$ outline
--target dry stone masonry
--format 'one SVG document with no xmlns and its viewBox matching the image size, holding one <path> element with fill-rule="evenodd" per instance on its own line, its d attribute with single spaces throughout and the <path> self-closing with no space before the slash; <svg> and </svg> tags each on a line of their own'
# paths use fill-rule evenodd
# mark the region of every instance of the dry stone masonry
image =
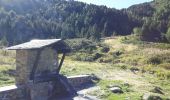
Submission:
<svg viewBox="0 0 170 100">
<path fill-rule="evenodd" d="M 63 41 L 59 39 L 50 39 L 48 40 L 33 40 L 29 42 L 14 46 L 7 48 L 9 50 L 16 50 L 16 77 L 15 75 L 16 84 L 11 86 L 1 87 L 0 90 L 0 100 L 51 100 L 57 98 L 61 96 L 72 96 L 76 95 L 76 92 L 72 86 L 79 86 L 84 83 L 88 83 L 90 81 L 90 77 L 89 75 L 79 76 L 74 76 L 66 78 L 65 76 L 59 74 L 60 70 L 61 67 L 64 60 L 65 56 L 66 53 L 70 52 L 70 47 Z M 63 53 L 63 57 L 62 57 L 60 62 L 59 63 L 58 55 L 59 53 Z"/>
</svg>

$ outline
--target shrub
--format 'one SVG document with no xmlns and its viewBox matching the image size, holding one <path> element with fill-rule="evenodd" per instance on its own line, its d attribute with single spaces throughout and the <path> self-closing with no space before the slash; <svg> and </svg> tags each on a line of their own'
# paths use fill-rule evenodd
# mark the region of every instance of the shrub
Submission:
<svg viewBox="0 0 170 100">
<path fill-rule="evenodd" d="M 0 44 L 0 45 L 4 46 L 8 46 L 9 44 L 9 43 L 6 38 L 5 36 L 1 39 Z"/>
<path fill-rule="evenodd" d="M 140 37 L 142 34 L 142 29 L 138 27 L 136 27 L 133 29 L 133 33 L 138 35 Z"/>
<path fill-rule="evenodd" d="M 110 48 L 108 47 L 102 47 L 101 52 L 106 53 L 108 53 L 110 50 Z"/>
<path fill-rule="evenodd" d="M 118 67 L 124 70 L 128 69 L 129 66 L 125 64 L 119 64 L 115 66 Z"/>
<path fill-rule="evenodd" d="M 111 63 L 112 62 L 112 58 L 108 58 L 110 57 L 106 58 L 102 58 L 98 59 L 98 62 L 103 63 Z"/>
<path fill-rule="evenodd" d="M 91 52 L 92 49 L 96 49 L 95 48 L 96 43 L 91 41 L 84 38 L 81 38 L 77 39 L 69 39 L 64 41 L 71 47 L 71 48 L 77 52 L 78 51 L 84 49 L 84 50 L 88 50 L 88 48 Z"/>
<path fill-rule="evenodd" d="M 147 62 L 148 64 L 152 64 L 157 65 L 155 64 L 159 64 L 163 61 L 157 56 L 153 56 L 149 58 L 148 58 Z"/>
<path fill-rule="evenodd" d="M 102 57 L 102 54 L 98 53 L 95 53 L 94 56 L 94 60 L 96 60 Z"/>
<path fill-rule="evenodd" d="M 170 70 L 170 63 L 162 63 L 164 64 L 160 64 L 159 67 L 164 68 Z"/>
<path fill-rule="evenodd" d="M 116 51 L 108 53 L 114 57 L 112 58 L 114 58 L 123 54 L 123 50 L 118 50 Z"/>
<path fill-rule="evenodd" d="M 116 51 L 115 54 L 117 56 L 119 56 L 124 53 L 121 51 Z"/>
<path fill-rule="evenodd" d="M 161 70 L 157 70 L 156 73 L 157 77 L 160 79 L 167 79 L 167 76 L 165 71 Z"/>
<path fill-rule="evenodd" d="M 167 72 L 166 77 L 167 75 L 167 79 L 170 79 L 170 72 Z"/>
<path fill-rule="evenodd" d="M 146 65 L 148 66 L 143 66 L 142 68 L 142 72 L 155 72 L 154 67 L 153 69 L 153 65 Z"/>
<path fill-rule="evenodd" d="M 5 56 L 9 56 L 9 52 L 5 50 L 1 50 L 0 53 L 1 55 Z"/>
<path fill-rule="evenodd" d="M 169 43 L 170 41 L 170 28 L 169 28 L 166 34 L 166 38 L 168 41 Z"/>
<path fill-rule="evenodd" d="M 100 58 L 101 56 L 102 58 L 102 54 L 98 53 L 93 54 L 83 53 L 77 53 L 71 57 L 75 60 L 82 61 L 87 61 L 91 62 L 96 60 Z"/>
</svg>

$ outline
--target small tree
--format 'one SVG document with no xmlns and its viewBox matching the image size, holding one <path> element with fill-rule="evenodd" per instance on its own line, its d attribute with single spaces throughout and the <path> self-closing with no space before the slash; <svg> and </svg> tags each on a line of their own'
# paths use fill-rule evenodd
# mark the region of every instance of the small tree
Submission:
<svg viewBox="0 0 170 100">
<path fill-rule="evenodd" d="M 137 36 L 138 38 L 142 39 L 142 28 L 136 27 L 133 29 L 133 34 Z"/>
<path fill-rule="evenodd" d="M 3 46 L 8 46 L 9 42 L 7 40 L 5 36 L 1 39 L 0 44 Z"/>
<path fill-rule="evenodd" d="M 166 34 L 166 38 L 168 41 L 169 43 L 170 41 L 170 26 Z"/>
<path fill-rule="evenodd" d="M 141 36 L 142 34 L 142 29 L 138 27 L 136 27 L 133 29 L 133 33 L 137 35 L 137 36 Z"/>
</svg>

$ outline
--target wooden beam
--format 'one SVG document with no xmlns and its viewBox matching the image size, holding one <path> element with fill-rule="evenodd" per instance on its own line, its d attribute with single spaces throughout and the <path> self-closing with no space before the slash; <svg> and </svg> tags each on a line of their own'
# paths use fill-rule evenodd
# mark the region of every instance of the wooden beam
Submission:
<svg viewBox="0 0 170 100">
<path fill-rule="evenodd" d="M 60 71 L 65 58 L 66 53 L 63 53 L 63 55 L 58 68 L 57 71 L 58 74 Z"/>
</svg>

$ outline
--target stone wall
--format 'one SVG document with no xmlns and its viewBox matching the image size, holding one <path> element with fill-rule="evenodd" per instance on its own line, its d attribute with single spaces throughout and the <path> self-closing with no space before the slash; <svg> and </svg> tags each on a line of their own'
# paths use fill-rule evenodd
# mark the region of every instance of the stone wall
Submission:
<svg viewBox="0 0 170 100">
<path fill-rule="evenodd" d="M 27 68 L 28 55 L 27 51 L 23 50 L 17 50 L 16 53 L 16 74 L 15 78 L 16 84 L 26 84 L 29 79 L 29 77 L 30 73 L 29 75 L 30 72 Z"/>
<path fill-rule="evenodd" d="M 73 87 L 77 87 L 81 86 L 85 84 L 91 83 L 92 81 L 92 77 L 89 75 L 78 75 L 76 76 L 72 76 L 68 77 L 67 76 L 68 80 Z"/>
<path fill-rule="evenodd" d="M 52 82 L 41 82 L 43 83 L 32 84 L 29 88 L 30 93 L 31 95 L 30 96 L 31 100 L 49 100 L 50 95 L 52 92 L 53 85 Z"/>
<path fill-rule="evenodd" d="M 16 84 L 20 85 L 27 84 L 28 81 L 29 83 L 30 74 L 32 70 L 34 63 L 35 62 L 38 51 L 36 50 L 17 50 L 16 55 L 16 75 L 15 80 L 16 78 Z M 37 70 L 36 71 L 35 76 L 39 74 L 41 74 L 45 72 L 50 72 L 48 73 L 55 71 L 56 71 L 56 70 L 58 66 L 58 62 L 57 53 L 56 51 L 51 49 L 52 48 L 44 48 L 42 52 L 41 53 L 40 58 L 38 62 Z"/>
<path fill-rule="evenodd" d="M 45 71 L 53 72 L 56 71 L 56 70 L 58 66 L 58 60 L 57 56 L 58 56 L 56 51 L 50 48 L 44 48 L 41 53 L 40 59 L 39 60 L 36 74 L 40 74 L 44 72 Z M 32 57 L 28 58 L 31 59 L 32 59 Z M 29 55 L 31 55 L 30 53 Z M 34 56 L 35 58 L 35 55 Z"/>
<path fill-rule="evenodd" d="M 27 100 L 26 97 L 26 92 L 25 88 L 21 86 L 19 87 L 18 87 L 15 85 L 10 85 L 12 86 L 1 87 L 0 90 L 0 100 Z"/>
<path fill-rule="evenodd" d="M 36 84 L 30 83 L 30 84 L 26 86 L 28 87 L 24 86 L 18 86 L 14 85 L 3 87 L 0 88 L 0 100 L 48 100 L 48 98 L 50 91 L 49 92 L 50 88 L 52 90 L 54 89 L 52 85 L 52 82 L 43 82 L 45 83 L 40 83 Z M 79 75 L 77 76 L 72 76 L 68 77 L 68 80 L 72 86 L 77 87 L 81 86 L 87 83 L 91 82 L 91 76 L 87 75 Z"/>
</svg>

